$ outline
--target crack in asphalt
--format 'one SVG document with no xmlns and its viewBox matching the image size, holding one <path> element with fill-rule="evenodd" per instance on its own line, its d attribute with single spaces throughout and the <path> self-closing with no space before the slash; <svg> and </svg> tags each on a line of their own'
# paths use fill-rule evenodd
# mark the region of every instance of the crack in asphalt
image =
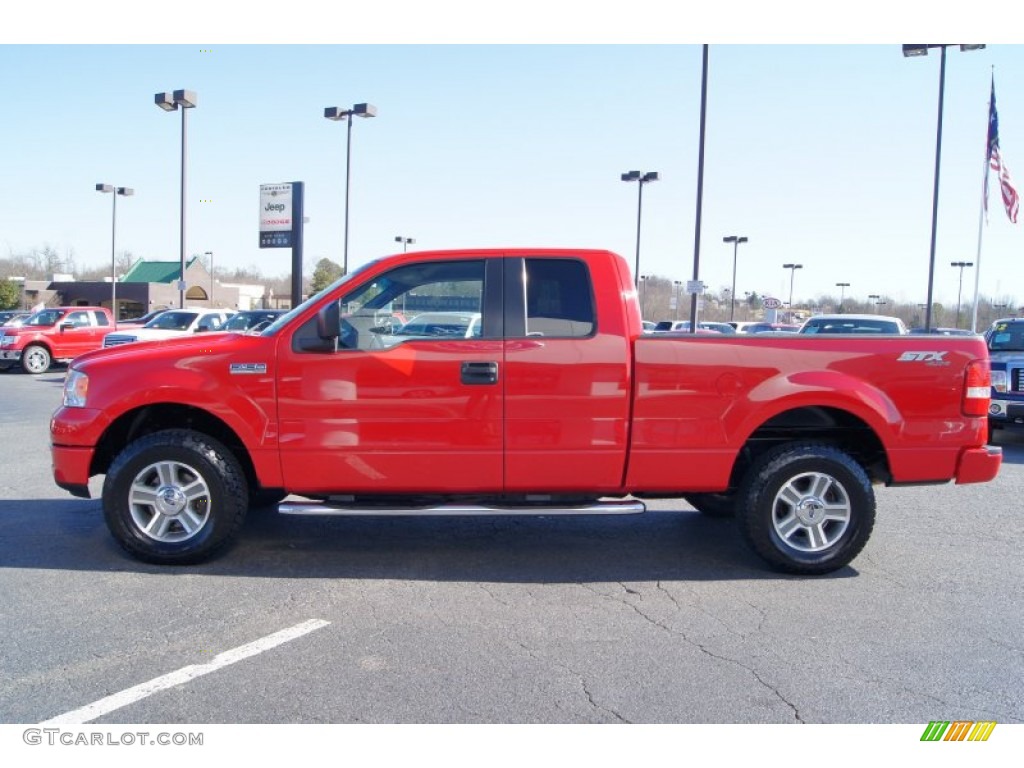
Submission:
<svg viewBox="0 0 1024 768">
<path fill-rule="evenodd" d="M 797 722 L 804 723 L 798 707 L 783 696 L 777 688 L 761 677 L 755 669 L 742 663 L 740 660 L 731 658 L 715 653 L 699 642 L 690 638 L 683 632 L 674 629 L 646 614 L 635 605 L 627 601 L 603 594 L 592 589 L 588 584 L 579 585 L 602 597 L 613 599 L 627 606 L 649 623 L 675 636 L 679 637 L 709 657 L 728 663 L 734 664 L 750 674 L 785 705 L 792 710 L 794 718 Z M 665 589 L 658 582 L 658 586 L 664 593 Z M 674 604 L 679 608 L 679 603 L 673 599 Z"/>
<path fill-rule="evenodd" d="M 480 583 L 476 585 L 489 596 L 493 600 L 503 607 L 508 607 L 510 604 L 506 601 L 498 597 L 495 593 L 490 590 L 486 584 Z"/>
<path fill-rule="evenodd" d="M 516 641 L 517 645 L 522 649 L 532 658 L 543 663 L 550 664 L 567 671 L 577 679 L 583 692 L 592 708 L 598 711 L 606 713 L 612 716 L 622 723 L 630 724 L 630 721 L 614 710 L 602 705 L 596 700 L 587 683 L 586 677 L 569 666 L 554 659 L 550 659 L 537 654 L 534 650 L 520 641 Z"/>
</svg>

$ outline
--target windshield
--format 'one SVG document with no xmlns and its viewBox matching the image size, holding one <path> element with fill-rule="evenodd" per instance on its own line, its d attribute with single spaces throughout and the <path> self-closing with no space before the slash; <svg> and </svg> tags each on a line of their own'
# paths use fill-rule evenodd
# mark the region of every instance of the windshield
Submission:
<svg viewBox="0 0 1024 768">
<path fill-rule="evenodd" d="M 188 329 L 194 321 L 197 316 L 197 312 L 169 311 L 161 314 L 145 324 L 145 328 L 159 329 L 164 330 L 179 330 L 183 331 Z"/>
<path fill-rule="evenodd" d="M 290 322 L 292 318 L 304 312 L 308 307 L 317 302 L 324 295 L 333 291 L 338 287 L 354 278 L 373 265 L 378 260 L 373 260 L 342 277 L 316 294 L 310 297 L 299 305 L 279 317 L 261 332 L 261 335 L 273 335 Z"/>
<path fill-rule="evenodd" d="M 1003 351 L 1024 352 L 1024 322 L 1019 323 L 999 323 L 994 326 L 989 333 L 988 347 L 992 351 Z"/>
<path fill-rule="evenodd" d="M 48 327 L 56 324 L 65 313 L 59 310 L 41 310 L 29 318 L 24 324 L 25 326 L 42 327 Z"/>
<path fill-rule="evenodd" d="M 266 328 L 271 322 L 279 316 L 278 312 L 269 310 L 262 312 L 257 311 L 247 312 L 240 312 L 229 319 L 227 323 L 223 326 L 222 330 L 231 331 L 262 330 Z"/>
</svg>

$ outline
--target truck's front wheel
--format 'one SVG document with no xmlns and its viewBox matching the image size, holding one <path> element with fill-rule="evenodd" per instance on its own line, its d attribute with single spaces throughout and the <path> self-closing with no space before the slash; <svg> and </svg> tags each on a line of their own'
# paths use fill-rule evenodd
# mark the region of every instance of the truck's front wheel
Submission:
<svg viewBox="0 0 1024 768">
<path fill-rule="evenodd" d="M 741 532 L 754 551 L 779 570 L 800 574 L 823 574 L 839 569 L 852 561 L 865 545 L 873 527 L 875 516 L 875 499 L 870 480 L 860 465 L 845 452 L 823 444 L 808 443 L 781 446 L 764 454 L 753 466 L 739 493 L 737 516 Z"/>
<path fill-rule="evenodd" d="M 29 374 L 40 374 L 49 370 L 52 360 L 52 356 L 47 348 L 37 344 L 26 347 L 22 355 L 21 362 L 24 371 Z"/>
<path fill-rule="evenodd" d="M 194 563 L 207 559 L 229 542 L 241 525 L 248 507 L 248 493 L 244 473 L 233 455 L 221 444 L 208 436 L 186 430 L 166 430 L 145 436 L 128 445 L 114 461 L 107 473 L 103 488 L 103 508 L 108 528 L 123 548 L 142 561 L 163 564 Z"/>
</svg>

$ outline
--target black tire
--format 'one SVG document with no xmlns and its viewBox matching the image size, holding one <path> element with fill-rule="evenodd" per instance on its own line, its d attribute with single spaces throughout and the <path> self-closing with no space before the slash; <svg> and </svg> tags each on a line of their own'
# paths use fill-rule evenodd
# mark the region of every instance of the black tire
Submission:
<svg viewBox="0 0 1024 768">
<path fill-rule="evenodd" d="M 142 437 L 128 445 L 116 458 L 107 473 L 103 488 L 104 515 L 109 530 L 124 549 L 139 560 L 159 564 L 190 564 L 208 559 L 228 544 L 242 525 L 248 506 L 248 491 L 244 473 L 235 457 L 221 443 L 203 434 L 187 430 L 165 430 Z"/>
<path fill-rule="evenodd" d="M 52 356 L 47 348 L 38 344 L 32 344 L 25 348 L 22 354 L 21 360 L 21 364 L 24 371 L 29 374 L 36 375 L 44 373 L 50 368 L 52 361 Z"/>
<path fill-rule="evenodd" d="M 755 552 L 776 569 L 793 574 L 813 575 L 829 573 L 849 564 L 865 546 L 873 528 L 876 508 L 873 488 L 863 468 L 843 450 L 819 443 L 782 445 L 765 453 L 752 466 L 738 493 L 737 519 L 742 536 Z"/>
<path fill-rule="evenodd" d="M 684 496 L 685 500 L 698 511 L 706 516 L 714 518 L 731 518 L 735 516 L 736 510 L 736 493 L 695 493 Z"/>
</svg>

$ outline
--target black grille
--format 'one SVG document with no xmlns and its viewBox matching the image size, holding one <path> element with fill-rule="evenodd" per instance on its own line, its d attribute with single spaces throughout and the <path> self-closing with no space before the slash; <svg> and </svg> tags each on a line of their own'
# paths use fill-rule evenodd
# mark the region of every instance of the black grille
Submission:
<svg viewBox="0 0 1024 768">
<path fill-rule="evenodd" d="M 1020 392 L 1024 391 L 1024 367 L 1012 369 L 1010 370 L 1011 390 L 1015 392 Z"/>
</svg>

